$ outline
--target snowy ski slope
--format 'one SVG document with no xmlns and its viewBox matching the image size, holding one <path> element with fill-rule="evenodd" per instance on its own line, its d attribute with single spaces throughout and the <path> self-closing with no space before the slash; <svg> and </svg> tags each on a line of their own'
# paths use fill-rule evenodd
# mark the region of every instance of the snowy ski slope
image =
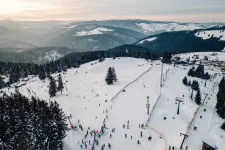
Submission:
<svg viewBox="0 0 225 150">
<path fill-rule="evenodd" d="M 64 149 L 69 150 L 79 150 L 82 139 L 85 141 L 91 141 L 91 145 L 87 145 L 90 150 L 93 140 L 93 136 L 88 135 L 86 139 L 84 138 L 89 126 L 91 131 L 95 129 L 99 131 L 105 118 L 106 128 L 106 133 L 100 138 L 98 138 L 99 146 L 95 146 L 95 150 L 99 150 L 104 143 L 107 149 L 108 142 L 112 145 L 112 149 L 117 150 L 168 150 L 170 146 L 175 146 L 178 150 L 184 137 L 180 133 L 188 134 L 189 136 L 184 143 L 184 149 L 187 145 L 190 150 L 201 150 L 202 141 L 207 141 L 217 146 L 218 150 L 225 150 L 225 132 L 219 128 L 223 121 L 217 115 L 214 108 L 216 101 L 216 95 L 218 91 L 218 83 L 222 76 L 218 74 L 208 81 L 206 88 L 204 80 L 190 77 L 187 80 L 198 80 L 200 84 L 200 88 L 202 92 L 202 99 L 206 98 L 206 102 L 199 107 L 190 97 L 191 90 L 190 87 L 184 86 L 182 82 L 183 77 L 186 76 L 188 71 L 191 66 L 181 66 L 175 67 L 172 65 L 164 65 L 163 74 L 163 85 L 160 89 L 161 61 L 149 62 L 143 59 L 125 58 L 107 59 L 101 63 L 94 61 L 83 65 L 79 68 L 74 69 L 70 69 L 62 75 L 66 88 L 62 95 L 57 93 L 57 96 L 50 99 L 48 92 L 48 79 L 41 81 L 36 77 L 28 81 L 26 85 L 19 88 L 20 92 L 28 97 L 35 95 L 48 101 L 57 101 L 68 116 L 71 115 L 71 123 L 74 125 L 82 124 L 84 131 L 78 130 L 69 130 L 67 136 L 64 140 Z M 109 66 L 114 66 L 117 74 L 118 80 L 114 85 L 106 85 L 104 79 Z M 184 102 L 180 103 L 180 115 L 176 114 L 178 105 L 175 101 L 176 97 L 182 97 Z M 148 115 L 146 106 L 147 98 L 149 95 L 150 109 L 150 116 Z M 208 66 L 204 67 L 210 74 L 219 73 Z M 192 53 L 180 55 L 182 59 L 194 55 Z M 7 88 L 1 90 L 8 93 L 15 92 L 13 88 L 8 90 Z M 211 58 L 211 53 L 200 54 L 203 58 L 206 55 Z M 194 125 L 198 127 L 197 131 L 193 130 Z M 224 58 L 222 54 L 214 57 Z M 138 126 L 144 123 L 144 129 Z M 112 128 L 116 128 L 116 132 L 111 132 Z M 152 137 L 151 141 L 148 141 L 148 136 Z M 52 76 L 57 78 L 58 73 Z M 141 144 L 136 144 L 138 139 Z M 142 138 L 140 132 L 144 133 Z M 27 91 L 31 89 L 31 94 Z M 129 119 L 129 126 L 127 129 L 128 121 Z M 206 112 L 202 111 L 206 108 Z M 127 138 L 124 137 L 127 133 Z"/>
</svg>

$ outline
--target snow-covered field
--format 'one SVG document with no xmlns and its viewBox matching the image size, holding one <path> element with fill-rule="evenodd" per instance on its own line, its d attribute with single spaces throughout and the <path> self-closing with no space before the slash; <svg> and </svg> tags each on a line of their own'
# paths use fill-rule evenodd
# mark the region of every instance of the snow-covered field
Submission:
<svg viewBox="0 0 225 150">
<path fill-rule="evenodd" d="M 137 23 L 136 25 L 140 27 L 144 32 L 146 34 L 147 34 L 151 32 L 155 32 L 162 31 L 162 30 L 170 32 L 171 31 L 179 31 L 188 30 L 203 29 L 204 27 L 200 25 L 196 24 L 187 24 L 171 23 L 153 23 L 149 24 L 143 23 Z"/>
<path fill-rule="evenodd" d="M 208 60 L 213 61 L 225 61 L 225 52 L 196 52 L 194 53 L 187 53 L 177 54 L 173 56 L 180 57 L 182 61 L 183 60 L 186 60 L 188 58 L 191 60 L 195 60 L 196 58 L 196 56 L 200 58 L 196 60 L 203 60 L 206 55 L 208 59 Z"/>
<path fill-rule="evenodd" d="M 27 82 L 27 84 L 19 89 L 20 92 L 28 96 L 35 95 L 48 101 L 57 101 L 63 109 L 67 115 L 72 115 L 71 122 L 74 125 L 82 124 L 84 131 L 79 130 L 77 131 L 71 129 L 64 140 L 66 150 L 79 150 L 82 139 L 85 141 L 91 141 L 91 145 L 87 145 L 90 150 L 94 137 L 89 135 L 85 140 L 84 138 L 89 126 L 91 131 L 95 129 L 99 131 L 105 118 L 106 128 L 106 133 L 99 139 L 99 145 L 94 148 L 100 150 L 102 145 L 105 144 L 107 149 L 108 142 L 112 145 L 112 149 L 117 150 L 168 150 L 170 146 L 180 147 L 183 137 L 179 135 L 181 133 L 190 135 L 184 142 L 184 149 L 187 145 L 190 150 L 201 150 L 202 141 L 208 141 L 215 144 L 219 150 L 225 150 L 225 132 L 218 127 L 222 124 L 222 120 L 218 118 L 214 108 L 216 103 L 217 85 L 222 76 L 217 75 L 208 81 L 206 88 L 204 80 L 190 77 L 187 80 L 198 80 L 200 84 L 200 88 L 202 92 L 202 99 L 206 98 L 206 102 L 199 107 L 190 97 L 191 88 L 183 85 L 182 80 L 187 74 L 188 70 L 191 66 L 181 66 L 175 67 L 172 65 L 164 65 L 163 74 L 163 84 L 162 89 L 160 86 L 161 62 L 157 61 L 153 62 L 148 62 L 144 59 L 126 58 L 108 59 L 101 63 L 94 61 L 83 65 L 79 68 L 73 69 L 69 69 L 66 73 L 62 75 L 66 87 L 62 95 L 60 94 L 50 99 L 48 92 L 48 79 L 41 81 L 36 77 Z M 107 70 L 109 66 L 113 66 L 117 72 L 118 81 L 113 85 L 107 85 L 104 80 Z M 178 105 L 175 101 L 176 97 L 180 97 L 184 100 L 180 105 L 180 115 L 176 114 Z M 148 115 L 146 106 L 147 100 L 147 96 L 149 96 L 150 108 L 150 115 Z M 209 67 L 204 68 L 211 74 L 216 73 Z M 7 93 L 15 91 L 14 89 L 1 89 Z M 193 126 L 197 126 L 197 131 L 193 131 Z M 192 54 L 180 55 L 182 58 Z M 151 141 L 147 140 L 150 135 L 152 137 Z M 144 124 L 144 129 L 138 126 Z M 115 128 L 115 132 L 111 132 L 112 128 Z M 57 73 L 52 76 L 57 78 Z M 140 132 L 144 134 L 140 138 Z M 31 94 L 27 91 L 31 89 Z M 139 139 L 140 144 L 136 144 Z M 207 52 L 205 55 L 210 56 Z M 206 108 L 206 112 L 202 111 Z M 198 116 L 202 115 L 202 119 Z M 124 137 L 127 133 L 127 138 Z"/>
<path fill-rule="evenodd" d="M 157 37 L 153 37 L 153 38 L 146 39 L 139 42 L 139 44 L 141 44 L 146 41 L 153 41 L 157 39 Z"/>
<path fill-rule="evenodd" d="M 105 28 L 101 27 L 103 28 L 98 28 L 88 31 L 84 31 L 78 32 L 74 35 L 77 36 L 86 36 L 91 35 L 104 34 L 104 32 L 111 32 L 115 30 Z"/>
<path fill-rule="evenodd" d="M 221 41 L 225 41 L 225 30 L 210 30 L 208 31 L 203 31 L 195 33 L 195 37 L 196 36 L 203 39 L 209 39 L 213 37 L 215 38 L 219 38 Z"/>
</svg>

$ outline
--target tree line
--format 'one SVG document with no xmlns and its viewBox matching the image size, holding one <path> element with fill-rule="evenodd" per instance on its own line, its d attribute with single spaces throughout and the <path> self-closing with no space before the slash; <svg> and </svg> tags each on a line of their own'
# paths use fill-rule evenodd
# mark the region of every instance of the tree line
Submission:
<svg viewBox="0 0 225 150">
<path fill-rule="evenodd" d="M 205 73 L 204 66 L 205 65 L 198 65 L 198 66 L 195 70 L 195 67 L 193 67 L 189 70 L 188 75 L 189 76 L 193 77 L 197 77 L 203 79 L 209 80 L 210 78 L 210 76 L 208 72 Z"/>
<path fill-rule="evenodd" d="M 159 55 L 152 53 L 148 51 L 137 51 L 133 50 L 131 51 L 112 49 L 114 50 L 105 51 L 101 51 L 81 52 L 71 53 L 55 61 L 52 61 L 45 64 L 25 63 L 19 63 L 1 62 L 0 60 L 0 75 L 6 75 L 9 77 L 9 81 L 7 84 L 3 82 L 3 80 L 1 76 L 0 77 L 0 88 L 6 87 L 13 83 L 18 82 L 20 78 L 24 78 L 28 76 L 29 75 L 38 75 L 40 79 L 42 79 L 47 76 L 48 76 L 53 73 L 58 73 L 64 71 L 65 71 L 69 68 L 76 68 L 80 66 L 80 64 L 86 63 L 91 61 L 98 60 L 103 61 L 105 57 L 106 58 L 110 58 L 123 57 L 127 57 L 142 58 L 154 60 L 159 59 Z"/>
<path fill-rule="evenodd" d="M 193 98 L 193 91 L 195 90 L 197 92 L 194 99 L 197 105 L 200 105 L 202 100 L 201 95 L 201 94 L 198 81 L 194 80 L 193 79 L 192 84 L 190 80 L 188 81 L 187 77 L 185 76 L 182 81 L 184 85 L 189 86 L 190 86 L 192 90 L 191 94 L 190 98 L 191 97 L 192 100 Z"/>
<path fill-rule="evenodd" d="M 225 119 L 225 81 L 224 77 L 223 77 L 218 86 L 219 88 L 219 90 L 217 94 L 217 100 L 216 109 L 219 116 L 223 119 Z M 225 129 L 225 122 L 224 122 L 221 127 L 224 131 Z"/>
<path fill-rule="evenodd" d="M 66 134 L 67 127 L 65 114 L 64 113 L 57 102 L 50 102 L 50 104 L 46 103 L 46 101 L 41 100 L 35 97 L 33 97 L 30 99 L 22 95 L 17 91 L 9 96 L 5 95 L 0 98 L 1 121 L 0 122 L 0 147 L 3 149 L 16 149 L 20 150 L 24 149 L 33 149 L 40 150 L 47 149 L 52 150 L 63 149 L 63 143 L 62 141 Z"/>
</svg>

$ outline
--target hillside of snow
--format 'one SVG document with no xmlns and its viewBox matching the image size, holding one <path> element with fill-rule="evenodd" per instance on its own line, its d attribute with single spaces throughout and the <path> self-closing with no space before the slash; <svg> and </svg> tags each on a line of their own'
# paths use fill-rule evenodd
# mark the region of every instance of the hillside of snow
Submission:
<svg viewBox="0 0 225 150">
<path fill-rule="evenodd" d="M 225 52 L 196 52 L 194 53 L 187 53 L 177 54 L 173 56 L 176 57 L 180 57 L 181 60 L 186 60 L 188 59 L 192 61 L 193 60 L 204 60 L 205 56 L 207 57 L 209 61 L 225 61 Z"/>
<path fill-rule="evenodd" d="M 153 38 L 149 38 L 144 40 L 142 40 L 138 43 L 141 44 L 146 41 L 150 41 L 149 42 L 153 41 L 157 39 L 157 37 L 151 37 Z"/>
<path fill-rule="evenodd" d="M 105 118 L 106 129 L 101 138 L 97 137 L 100 146 L 95 146 L 95 150 L 100 150 L 102 145 L 105 144 L 107 149 L 108 142 L 112 145 L 112 150 L 168 150 L 171 145 L 179 149 L 183 139 L 180 133 L 187 134 L 190 136 L 184 141 L 184 149 L 187 145 L 189 150 L 200 150 L 202 141 L 206 141 L 217 146 L 217 150 L 224 150 L 225 146 L 225 132 L 220 129 L 223 120 L 218 117 L 215 111 L 216 97 L 218 90 L 218 83 L 222 77 L 219 73 L 219 69 L 215 68 L 212 70 L 211 66 L 205 66 L 205 70 L 213 76 L 206 84 L 204 80 L 192 77 L 187 77 L 189 81 L 197 80 L 200 84 L 201 96 L 204 103 L 199 106 L 190 98 L 191 92 L 191 88 L 182 84 L 182 80 L 192 66 L 176 66 L 164 64 L 163 67 L 162 86 L 160 86 L 161 72 L 162 64 L 160 61 L 148 62 L 144 59 L 126 58 L 116 58 L 115 60 L 111 59 L 107 59 L 103 62 L 94 61 L 81 65 L 80 68 L 70 69 L 62 75 L 65 88 L 62 94 L 58 93 L 55 97 L 49 98 L 48 90 L 49 80 L 40 81 L 37 77 L 32 78 L 23 86 L 19 88 L 20 92 L 29 97 L 33 95 L 48 101 L 57 101 L 68 116 L 71 116 L 70 120 L 72 124 L 77 126 L 81 124 L 85 131 L 69 129 L 67 135 L 64 141 L 64 150 L 79 150 L 82 140 L 88 142 L 90 139 L 91 145 L 87 144 L 90 150 L 94 137 L 89 134 L 86 139 L 84 137 L 87 131 L 100 130 Z M 105 82 L 106 73 L 109 66 L 114 66 L 118 80 L 114 85 L 107 85 Z M 176 102 L 177 96 L 184 101 L 180 105 L 180 111 L 178 116 L 177 112 L 178 103 Z M 6 88 L 1 90 L 7 93 L 14 92 L 14 88 Z M 150 106 L 148 115 L 146 106 L 148 96 Z M 182 58 L 195 54 L 179 54 Z M 57 79 L 58 74 L 51 75 Z M 197 130 L 193 130 L 194 126 L 197 126 Z M 147 140 L 150 135 L 152 140 Z M 70 122 L 68 121 L 68 127 L 70 128 Z M 112 132 L 112 128 L 115 128 L 115 132 Z M 210 53 L 206 55 L 210 58 Z M 142 131 L 143 136 L 139 136 Z M 140 144 L 136 144 L 139 139 Z M 142 123 L 145 126 L 141 127 Z"/>
<path fill-rule="evenodd" d="M 225 30 L 211 30 L 213 31 L 208 30 L 206 31 L 202 31 L 195 33 L 195 37 L 196 36 L 205 40 L 205 39 L 216 38 L 217 38 L 222 41 L 225 41 Z"/>
<path fill-rule="evenodd" d="M 75 36 L 86 36 L 91 35 L 104 34 L 104 32 L 111 32 L 114 30 L 105 28 L 102 27 L 98 27 L 100 28 L 96 28 L 92 30 L 88 31 L 81 31 L 76 33 Z"/>
<path fill-rule="evenodd" d="M 163 30 L 168 32 L 175 31 L 193 30 L 199 29 L 203 29 L 204 27 L 200 25 L 196 24 L 187 24 L 171 23 L 153 23 L 149 24 L 143 23 L 137 23 L 136 25 L 140 27 L 146 35 L 147 34 L 152 32 L 155 33 L 153 32 L 158 32 Z"/>
</svg>

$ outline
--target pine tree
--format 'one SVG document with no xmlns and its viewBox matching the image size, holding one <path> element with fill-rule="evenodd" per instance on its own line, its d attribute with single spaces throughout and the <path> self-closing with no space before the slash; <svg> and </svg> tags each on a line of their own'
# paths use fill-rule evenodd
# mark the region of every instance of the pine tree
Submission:
<svg viewBox="0 0 225 150">
<path fill-rule="evenodd" d="M 44 80 L 46 77 L 46 73 L 43 67 L 41 65 L 40 70 L 38 74 L 38 76 L 40 80 Z"/>
<path fill-rule="evenodd" d="M 171 64 L 172 63 L 171 58 L 172 60 L 172 54 L 169 52 L 164 52 L 162 62 L 164 63 Z"/>
<path fill-rule="evenodd" d="M 219 84 L 219 86 L 218 84 L 219 90 L 217 94 L 217 102 L 216 107 L 218 115 L 222 118 L 225 119 L 225 80 L 223 77 Z"/>
<path fill-rule="evenodd" d="M 191 86 L 191 81 L 189 81 L 188 84 L 188 86 Z"/>
<path fill-rule="evenodd" d="M 53 114 L 54 122 L 57 127 L 56 130 L 57 136 L 58 137 L 54 138 L 54 142 L 57 146 L 57 149 L 61 149 L 59 148 L 62 147 L 62 140 L 65 138 L 66 134 L 66 130 L 68 130 L 67 126 L 66 121 L 67 120 L 64 113 L 61 108 L 60 108 L 58 103 L 55 101 L 52 106 L 51 109 L 51 110 Z"/>
<path fill-rule="evenodd" d="M 55 80 L 51 77 L 50 76 L 49 88 L 49 92 L 50 98 L 55 96 L 56 94 L 56 84 Z"/>
<path fill-rule="evenodd" d="M 4 87 L 5 85 L 5 84 L 1 76 L 0 77 L 0 89 Z"/>
<path fill-rule="evenodd" d="M 193 66 L 189 71 L 188 74 L 188 76 L 192 76 L 193 78 L 194 74 L 194 70 L 195 70 Z"/>
<path fill-rule="evenodd" d="M 208 57 L 206 56 L 204 56 L 204 60 L 208 61 Z"/>
<path fill-rule="evenodd" d="M 109 66 L 108 70 L 105 80 L 108 85 L 114 84 L 113 83 L 114 78 L 113 80 L 113 74 L 111 66 L 110 68 Z"/>
<path fill-rule="evenodd" d="M 224 122 L 221 127 L 221 130 L 222 128 L 225 132 L 225 122 Z"/>
<path fill-rule="evenodd" d="M 195 100 L 196 104 L 199 105 L 201 104 L 201 99 L 202 101 L 201 96 L 200 90 L 198 90 L 196 95 Z"/>
<path fill-rule="evenodd" d="M 195 71 L 194 76 L 200 78 L 204 79 L 204 74 L 205 76 L 204 69 L 204 65 L 199 65 Z"/>
<path fill-rule="evenodd" d="M 191 88 L 197 91 L 198 89 L 199 91 L 199 83 L 195 80 L 194 79 L 191 85 Z"/>
<path fill-rule="evenodd" d="M 117 81 L 118 80 L 117 77 L 114 67 L 112 67 L 113 79 L 113 81 Z"/>
<path fill-rule="evenodd" d="M 59 74 L 58 79 L 58 85 L 57 90 L 61 92 L 61 95 L 64 88 L 62 79 L 61 74 Z"/>
<path fill-rule="evenodd" d="M 208 72 L 206 72 L 204 76 L 204 79 L 209 80 L 210 78 L 210 76 Z"/>
<path fill-rule="evenodd" d="M 183 84 L 187 86 L 188 84 L 187 77 L 185 76 L 183 80 Z"/>
</svg>

